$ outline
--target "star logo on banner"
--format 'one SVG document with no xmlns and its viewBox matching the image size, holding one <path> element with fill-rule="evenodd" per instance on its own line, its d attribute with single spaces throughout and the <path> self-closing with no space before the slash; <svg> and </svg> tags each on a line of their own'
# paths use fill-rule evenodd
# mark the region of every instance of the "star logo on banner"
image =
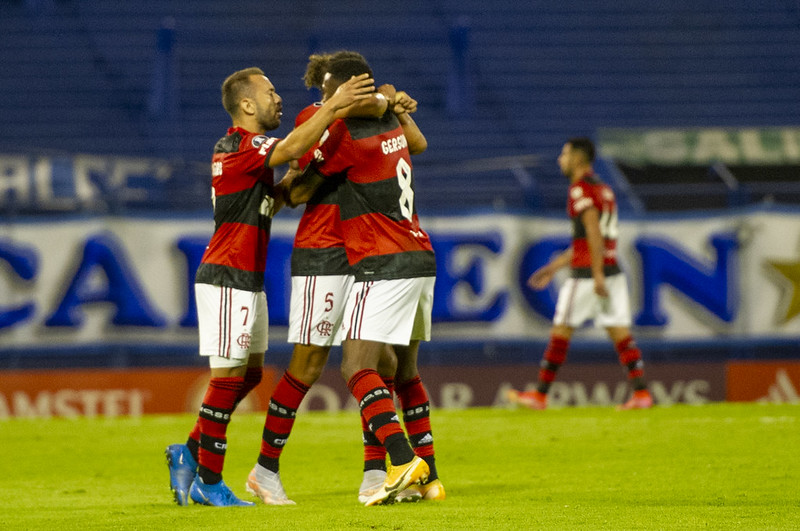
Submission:
<svg viewBox="0 0 800 531">
<path fill-rule="evenodd" d="M 790 290 L 783 289 L 783 297 L 784 301 L 788 300 L 786 313 L 783 319 L 782 324 L 787 322 L 800 314 L 800 261 L 791 262 L 767 261 L 767 263 L 779 273 L 791 286 Z"/>
</svg>

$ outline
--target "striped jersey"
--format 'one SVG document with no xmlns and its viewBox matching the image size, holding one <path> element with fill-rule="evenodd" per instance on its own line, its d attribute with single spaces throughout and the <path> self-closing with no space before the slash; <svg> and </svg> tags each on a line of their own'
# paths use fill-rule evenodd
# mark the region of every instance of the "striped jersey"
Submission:
<svg viewBox="0 0 800 531">
<path fill-rule="evenodd" d="M 331 179 L 340 179 L 342 184 L 338 188 L 341 222 L 347 256 L 357 281 L 378 280 L 435 276 L 436 268 L 434 252 L 428 234 L 421 229 L 415 207 L 413 172 L 405 134 L 394 113 L 388 112 L 381 118 L 349 118 L 335 121 L 328 129 L 328 136 L 320 146 L 318 159 L 315 163 L 319 172 Z"/>
<path fill-rule="evenodd" d="M 351 274 L 345 250 L 340 218 L 337 189 L 339 182 L 333 179 L 325 181 L 306 204 L 304 212 L 299 222 L 295 237 L 291 261 L 291 276 L 342 275 Z M 320 107 L 322 103 L 315 103 L 302 110 L 294 122 L 296 128 L 311 117 Z M 313 158 L 319 144 L 317 144 L 298 160 L 301 169 L 305 168 Z M 322 142 L 330 135 L 324 133 Z"/>
<path fill-rule="evenodd" d="M 616 243 L 618 235 L 618 217 L 615 196 L 611 188 L 600 180 L 596 175 L 590 173 L 571 185 L 568 192 L 567 212 L 572 222 L 573 239 L 572 244 L 573 253 L 571 265 L 573 277 L 584 278 L 591 278 L 591 258 L 588 246 L 585 227 L 581 218 L 582 214 L 589 208 L 597 208 L 600 218 L 600 231 L 604 241 L 603 259 L 604 263 L 604 271 L 606 275 L 616 274 L 620 272 L 616 257 Z"/>
<path fill-rule="evenodd" d="M 227 135 L 217 142 L 212 159 L 212 195 L 215 229 L 196 274 L 195 282 L 227 287 L 256 292 L 264 290 L 264 275 L 274 202 L 274 173 L 268 164 L 273 150 L 279 139 L 249 132 L 241 128 L 230 128 Z"/>
</svg>

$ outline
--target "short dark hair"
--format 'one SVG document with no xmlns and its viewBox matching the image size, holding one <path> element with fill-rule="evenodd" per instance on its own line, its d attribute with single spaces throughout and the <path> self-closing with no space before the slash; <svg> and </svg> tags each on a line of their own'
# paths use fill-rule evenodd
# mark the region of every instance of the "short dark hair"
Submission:
<svg viewBox="0 0 800 531">
<path fill-rule="evenodd" d="M 575 137 L 568 140 L 567 142 L 573 150 L 581 151 L 585 156 L 588 162 L 592 163 L 595 159 L 595 147 L 592 141 L 586 137 Z"/>
<path fill-rule="evenodd" d="M 368 73 L 370 77 L 374 77 L 371 68 L 363 56 L 347 55 L 335 57 L 329 62 L 328 71 L 333 79 L 340 84 L 348 81 L 351 77 L 363 74 Z"/>
<path fill-rule="evenodd" d="M 240 101 L 245 97 L 250 96 L 250 76 L 257 75 L 265 76 L 265 73 L 259 67 L 250 67 L 235 72 L 226 78 L 222 85 L 222 103 L 227 112 L 233 117 L 237 115 Z"/>
<path fill-rule="evenodd" d="M 353 58 L 360 59 L 366 62 L 365 58 L 358 52 L 347 50 L 341 50 L 335 52 L 314 54 L 310 55 L 305 74 L 303 79 L 307 88 L 317 88 L 321 90 L 325 75 L 328 71 L 329 66 L 332 61 L 347 58 Z"/>
</svg>

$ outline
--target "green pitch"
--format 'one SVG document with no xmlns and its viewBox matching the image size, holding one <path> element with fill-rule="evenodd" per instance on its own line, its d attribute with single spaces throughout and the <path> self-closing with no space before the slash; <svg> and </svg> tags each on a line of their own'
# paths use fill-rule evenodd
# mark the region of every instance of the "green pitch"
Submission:
<svg viewBox="0 0 800 531">
<path fill-rule="evenodd" d="M 0 529 L 276 529 L 328 529 L 455 530 L 480 529 L 800 529 L 800 405 L 715 404 L 699 407 L 682 406 L 620 413 L 605 407 L 540 411 L 487 409 L 434 411 L 433 422 L 438 467 L 449 498 L 445 501 L 364 508 L 355 499 L 361 476 L 360 425 L 356 413 L 300 415 L 282 459 L 281 473 L 286 490 L 298 506 L 241 508 L 181 507 L 173 505 L 163 453 L 166 444 L 184 441 L 194 419 L 192 415 L 147 417 L 139 419 L 12 420 L 0 422 Z M 236 415 L 230 425 L 225 480 L 241 498 L 251 499 L 242 486 L 259 450 L 263 414 Z"/>
</svg>

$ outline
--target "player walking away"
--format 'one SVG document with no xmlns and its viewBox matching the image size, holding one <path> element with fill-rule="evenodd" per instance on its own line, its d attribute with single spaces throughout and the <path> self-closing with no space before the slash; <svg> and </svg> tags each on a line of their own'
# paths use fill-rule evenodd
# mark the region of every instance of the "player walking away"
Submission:
<svg viewBox="0 0 800 531">
<path fill-rule="evenodd" d="M 429 340 L 433 289 L 436 268 L 434 254 L 427 234 L 421 229 L 415 208 L 413 177 L 408 141 L 401 123 L 414 122 L 407 114 L 387 113 L 379 119 L 350 118 L 336 122 L 328 129 L 329 135 L 319 148 L 319 156 L 309 167 L 324 177 L 341 183 L 338 189 L 342 230 L 347 257 L 355 278 L 345 308 L 343 326 L 343 350 L 342 373 L 359 405 L 368 429 L 386 450 L 392 466 L 383 480 L 364 501 L 367 506 L 394 502 L 410 485 L 421 483 L 416 489 L 419 496 L 442 499 L 444 492 L 436 472 L 428 398 L 417 371 L 417 354 L 420 340 Z M 391 393 L 377 371 L 381 357 L 390 346 L 394 349 L 398 365 L 395 380 L 408 437 L 401 427 Z M 332 81 L 341 82 L 355 73 L 372 72 L 366 62 L 355 57 L 330 62 L 329 71 Z"/>
<path fill-rule="evenodd" d="M 596 326 L 604 326 L 616 349 L 621 364 L 625 367 L 633 393 L 629 400 L 617 407 L 624 410 L 650 408 L 653 402 L 644 380 L 642 356 L 630 333 L 631 317 L 626 279 L 616 261 L 617 215 L 615 196 L 610 187 L 600 181 L 593 171 L 595 152 L 594 144 L 588 138 L 573 138 L 564 145 L 558 161 L 561 172 L 571 180 L 568 195 L 567 212 L 572 221 L 573 235 L 571 246 L 533 273 L 528 281 L 530 286 L 538 290 L 546 288 L 556 272 L 567 265 L 571 265 L 571 276 L 560 289 L 549 342 L 543 356 L 536 390 L 523 392 L 511 389 L 507 395 L 510 402 L 541 410 L 547 407 L 547 393 L 561 365 L 565 362 L 573 330 L 593 318 Z"/>
<path fill-rule="evenodd" d="M 316 382 L 325 366 L 331 346 L 341 344 L 341 325 L 346 297 L 353 282 L 341 232 L 336 181 L 326 181 L 307 203 L 296 234 L 292 260 L 292 296 L 290 308 L 289 342 L 294 343 L 292 359 L 273 395 L 267 417 L 260 455 L 248 481 L 248 490 L 256 493 L 266 504 L 287 504 L 279 473 L 279 458 L 291 431 L 297 409 L 311 386 Z M 427 141 L 407 114 L 416 111 L 416 101 L 388 85 L 379 86 L 376 98 L 365 100 L 344 110 L 348 117 L 381 117 L 387 109 L 387 98 L 393 101 L 392 110 L 404 126 L 410 153 L 415 154 L 426 150 Z M 361 417 L 364 447 L 364 476 L 358 499 L 363 503 L 382 485 L 386 475 L 386 451 Z M 306 86 L 321 88 L 324 102 L 338 86 L 339 81 L 331 81 L 327 71 L 330 61 L 352 57 L 364 61 L 358 52 L 342 51 L 331 54 L 310 55 L 305 78 Z M 379 362 L 378 372 L 389 391 L 393 391 L 397 362 L 393 349 L 386 349 Z M 321 104 L 316 102 L 300 112 L 296 121 L 297 126 L 314 114 Z M 403 494 L 406 500 L 417 500 L 423 495 L 418 489 L 406 489 Z M 298 166 L 303 169 L 315 156 L 312 150 L 298 161 Z M 436 492 L 443 498 L 444 490 Z"/>
<path fill-rule="evenodd" d="M 302 156 L 319 138 L 335 117 L 336 111 L 369 96 L 374 90 L 373 81 L 366 75 L 347 81 L 309 120 L 282 139 L 267 137 L 264 133 L 280 126 L 282 100 L 261 69 L 253 67 L 233 73 L 222 85 L 222 103 L 232 119 L 232 126 L 224 137 L 217 142 L 212 160 L 212 195 L 215 229 L 196 274 L 195 285 L 199 326 L 200 354 L 209 358 L 211 378 L 200 409 L 198 419 L 186 443 L 170 445 L 166 450 L 171 489 L 178 505 L 187 505 L 190 498 L 195 503 L 218 506 L 249 506 L 253 503 L 240 500 L 223 482 L 222 473 L 227 444 L 226 429 L 236 405 L 261 381 L 268 327 L 266 295 L 263 291 L 267 249 L 272 217 L 284 203 L 282 186 L 274 184 L 273 168 Z"/>
</svg>

